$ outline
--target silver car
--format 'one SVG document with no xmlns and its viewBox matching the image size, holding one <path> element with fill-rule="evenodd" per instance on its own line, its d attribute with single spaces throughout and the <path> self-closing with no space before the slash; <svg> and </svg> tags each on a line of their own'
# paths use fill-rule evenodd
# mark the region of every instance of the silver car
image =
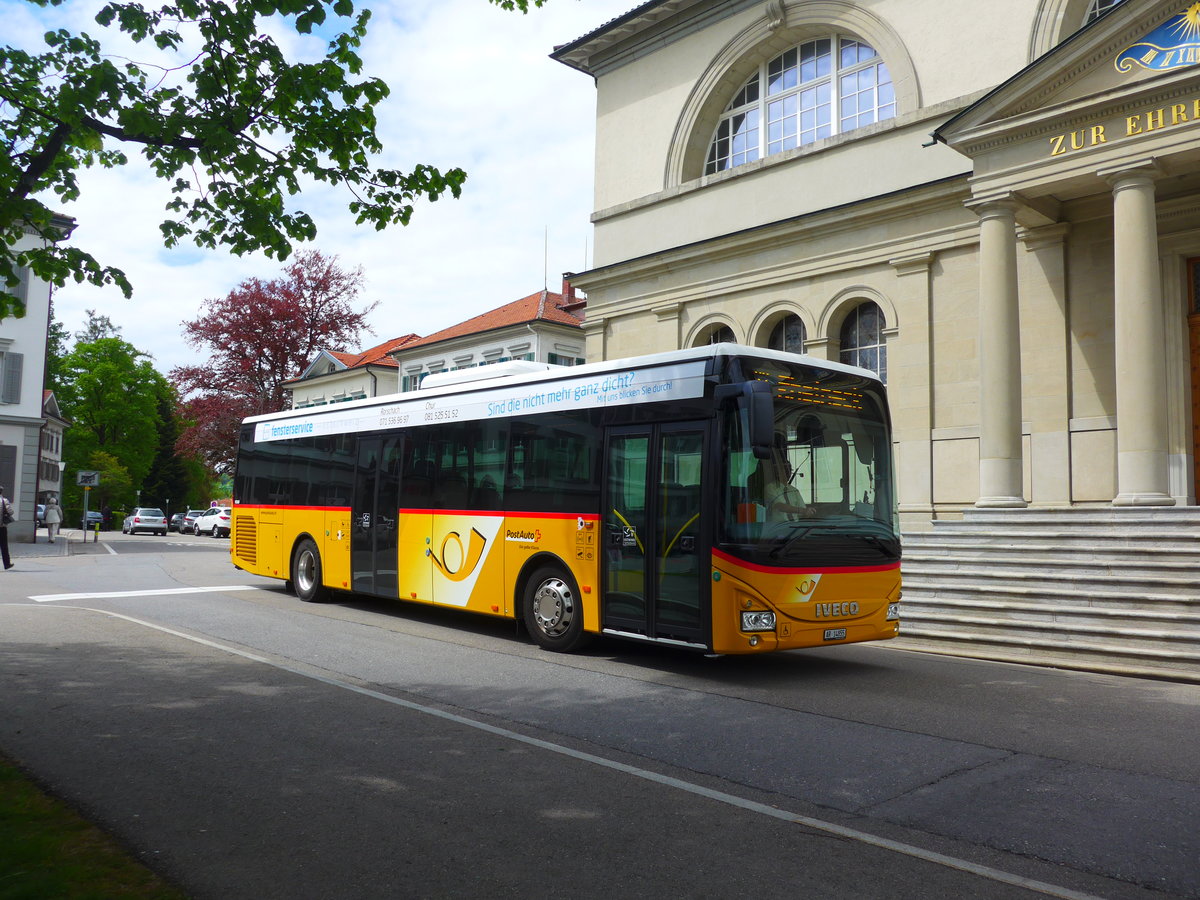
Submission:
<svg viewBox="0 0 1200 900">
<path fill-rule="evenodd" d="M 206 511 L 203 509 L 189 509 L 186 513 L 179 529 L 181 534 L 196 534 L 195 524 L 197 519 Z"/>
<path fill-rule="evenodd" d="M 122 533 L 133 535 L 140 531 L 166 536 L 168 528 L 167 521 L 163 510 L 156 508 L 139 508 L 134 509 L 123 521 Z"/>
</svg>

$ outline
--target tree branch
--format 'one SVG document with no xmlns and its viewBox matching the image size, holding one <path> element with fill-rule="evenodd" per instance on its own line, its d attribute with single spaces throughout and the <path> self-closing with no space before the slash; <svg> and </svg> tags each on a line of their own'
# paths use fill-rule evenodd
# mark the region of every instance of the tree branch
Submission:
<svg viewBox="0 0 1200 900">
<path fill-rule="evenodd" d="M 50 169 L 61 152 L 71 131 L 70 126 L 60 122 L 56 126 L 43 146 L 31 159 L 28 165 L 21 174 L 9 195 L 9 199 L 25 199 L 37 189 L 38 182 Z"/>
</svg>

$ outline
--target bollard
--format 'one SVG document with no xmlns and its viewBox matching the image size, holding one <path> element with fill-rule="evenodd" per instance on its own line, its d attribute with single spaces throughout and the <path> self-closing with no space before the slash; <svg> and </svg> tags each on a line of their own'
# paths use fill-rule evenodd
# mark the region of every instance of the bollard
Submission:
<svg viewBox="0 0 1200 900">
<path fill-rule="evenodd" d="M 94 528 L 93 535 L 94 533 L 93 541 L 94 543 L 98 542 L 98 539 L 100 531 L 100 523 L 95 523 Z"/>
</svg>

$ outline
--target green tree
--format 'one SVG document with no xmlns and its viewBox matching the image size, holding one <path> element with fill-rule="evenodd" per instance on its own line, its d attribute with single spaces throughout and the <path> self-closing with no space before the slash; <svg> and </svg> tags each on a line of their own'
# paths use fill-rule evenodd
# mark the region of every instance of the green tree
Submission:
<svg viewBox="0 0 1200 900">
<path fill-rule="evenodd" d="M 82 329 L 74 334 L 75 343 L 90 343 L 103 338 L 116 337 L 121 337 L 121 329 L 113 323 L 107 315 L 98 314 L 94 309 L 86 309 L 87 321 Z"/>
<path fill-rule="evenodd" d="M 154 369 L 147 356 L 120 337 L 107 337 L 88 343 L 79 343 L 63 360 L 60 404 L 71 423 L 64 438 L 64 452 L 68 472 L 88 469 L 95 453 L 102 450 L 114 456 L 125 469 L 136 488 L 146 478 L 158 449 L 158 398 L 169 389 L 163 376 Z"/>
<path fill-rule="evenodd" d="M 49 326 L 47 338 L 46 379 L 46 388 L 58 394 L 61 390 L 62 382 L 61 370 L 63 361 L 68 353 L 69 334 L 66 328 L 56 317 L 54 309 L 53 297 L 51 297 L 49 311 Z"/>
<path fill-rule="evenodd" d="M 63 241 L 62 221 L 49 206 L 80 196 L 79 172 L 91 166 L 116 167 L 130 163 L 126 150 L 136 151 L 172 193 L 160 229 L 169 248 L 188 238 L 205 249 L 223 246 L 238 254 L 256 251 L 284 260 L 294 243 L 313 240 L 317 231 L 310 215 L 287 205 L 306 179 L 346 187 L 355 220 L 376 228 L 409 223 L 417 199 L 460 194 L 465 172 L 415 163 L 408 171 L 372 167 L 372 158 L 383 148 L 376 134 L 376 108 L 390 93 L 379 78 L 360 78 L 364 64 L 358 54 L 371 14 L 356 9 L 352 0 L 176 0 L 156 8 L 115 0 L 102 6 L 94 21 L 112 44 L 115 30 L 137 44 L 144 62 L 117 56 L 92 34 L 59 29 L 46 34 L 41 48 L 0 47 L 0 283 L 0 318 L 24 312 L 14 293 L 21 265 L 59 287 L 69 278 L 98 285 L 115 284 L 129 297 L 132 289 L 124 272 Z M 334 31 L 323 58 L 312 62 L 291 62 L 269 34 L 282 25 L 306 36 L 318 27 Z M 546 0 L 489 0 L 502 8 L 526 11 Z M 14 244 L 28 229 L 44 238 L 39 247 L 17 251 Z M 30 0 L 41 5 L 61 5 L 65 0 Z"/>
<path fill-rule="evenodd" d="M 114 454 L 101 450 L 96 450 L 86 459 L 86 469 L 97 472 L 99 476 L 99 484 L 91 493 L 88 504 L 89 509 L 100 511 L 106 507 L 115 509 L 131 506 L 135 496 L 134 483 L 128 470 Z"/>
<path fill-rule="evenodd" d="M 194 506 L 207 497 L 208 478 L 195 478 L 193 469 L 189 468 L 185 459 L 179 452 L 176 445 L 183 427 L 178 414 L 179 403 L 176 394 L 169 384 L 164 383 L 157 398 L 157 451 L 142 485 L 141 504 L 179 511 Z"/>
</svg>

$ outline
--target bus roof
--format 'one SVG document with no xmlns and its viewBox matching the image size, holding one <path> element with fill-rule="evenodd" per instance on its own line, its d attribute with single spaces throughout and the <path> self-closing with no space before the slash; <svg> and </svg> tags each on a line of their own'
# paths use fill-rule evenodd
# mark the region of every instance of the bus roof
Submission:
<svg viewBox="0 0 1200 900">
<path fill-rule="evenodd" d="M 305 407 L 249 417 L 243 420 L 246 424 L 319 414 L 327 410 L 342 410 L 430 398 L 509 386 L 521 386 L 570 378 L 582 378 L 627 370 L 638 370 L 669 365 L 727 357 L 754 357 L 842 372 L 879 381 L 879 376 L 872 371 L 828 360 L 765 348 L 728 343 L 718 343 L 705 346 L 668 351 L 629 358 L 609 360 L 575 366 L 549 366 L 545 370 L 492 377 L 486 372 L 491 366 L 477 367 L 482 376 L 468 380 L 457 380 L 451 384 L 444 383 L 414 391 L 381 395 L 319 407 Z"/>
</svg>

